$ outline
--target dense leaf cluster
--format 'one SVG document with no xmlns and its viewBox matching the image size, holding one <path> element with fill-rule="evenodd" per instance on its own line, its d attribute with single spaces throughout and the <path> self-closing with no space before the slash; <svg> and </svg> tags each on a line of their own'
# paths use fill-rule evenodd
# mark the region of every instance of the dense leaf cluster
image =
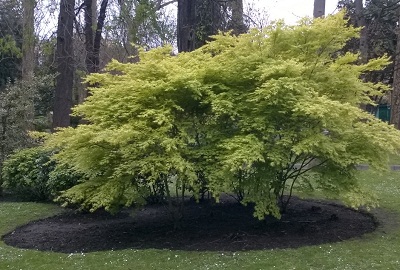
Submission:
<svg viewBox="0 0 400 270">
<path fill-rule="evenodd" d="M 60 191 L 68 189 L 77 183 L 81 176 L 66 165 L 58 166 L 54 160 L 51 160 L 51 156 L 55 153 L 40 147 L 35 147 L 22 150 L 10 156 L 3 164 L 3 173 L 4 185 L 7 191 L 23 199 L 33 201 L 45 201 L 52 200 Z"/>
<path fill-rule="evenodd" d="M 49 127 L 49 120 L 46 114 L 46 105 L 49 106 L 48 94 L 51 90 L 54 76 L 48 76 L 38 76 L 29 81 L 17 81 L 14 83 L 8 83 L 4 88 L 0 90 L 0 192 L 3 181 L 2 177 L 3 163 L 14 151 L 32 146 L 36 143 L 29 135 L 29 131 L 34 129 L 43 131 Z"/>
<path fill-rule="evenodd" d="M 103 207 L 112 212 L 122 206 L 141 202 L 149 193 L 149 186 L 164 182 L 167 196 L 172 183 L 178 193 L 188 189 L 197 198 L 205 187 L 216 199 L 223 192 L 238 194 L 243 203 L 255 203 L 255 216 L 260 218 L 269 214 L 279 217 L 281 208 L 285 208 L 287 201 L 285 194 L 291 194 L 293 188 L 321 189 L 333 196 L 337 196 L 356 207 L 369 201 L 368 195 L 359 189 L 354 174 L 355 164 L 368 163 L 373 167 L 383 169 L 386 165 L 388 154 L 400 148 L 399 134 L 397 130 L 359 109 L 359 104 L 369 100 L 368 95 L 379 94 L 384 87 L 380 84 L 364 83 L 359 79 L 361 74 L 367 71 L 380 69 L 389 63 L 387 58 L 374 59 L 363 65 L 356 65 L 358 54 L 338 52 L 348 40 L 358 35 L 358 30 L 347 26 L 342 13 L 313 21 L 305 19 L 297 26 L 287 26 L 279 22 L 262 30 L 253 30 L 239 37 L 223 34 L 215 36 L 215 40 L 195 51 L 172 56 L 170 47 L 140 53 L 140 62 L 135 64 L 122 64 L 115 61 L 109 64 L 105 73 L 91 75 L 88 79 L 95 87 L 86 102 L 76 107 L 74 113 L 84 117 L 88 123 L 74 128 L 62 129 L 49 139 L 48 145 L 62 149 L 56 156 L 59 162 L 72 165 L 74 169 L 84 173 L 88 180 L 66 191 L 60 199 L 68 203 L 77 203 L 92 210 Z"/>
</svg>

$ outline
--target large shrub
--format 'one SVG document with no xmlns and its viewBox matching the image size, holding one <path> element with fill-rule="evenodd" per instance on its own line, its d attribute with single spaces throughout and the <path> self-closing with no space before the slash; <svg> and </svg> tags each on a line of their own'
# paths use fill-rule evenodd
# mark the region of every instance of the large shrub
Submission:
<svg viewBox="0 0 400 270">
<path fill-rule="evenodd" d="M 9 83 L 2 89 L 0 89 L 0 197 L 1 195 L 1 189 L 3 181 L 2 177 L 3 161 L 12 153 L 18 149 L 21 149 L 35 145 L 34 140 L 29 136 L 29 132 L 33 130 L 43 130 L 48 129 L 49 125 L 46 115 L 49 103 L 46 97 L 46 93 L 52 92 L 52 85 L 55 77 L 51 75 L 45 76 L 37 76 L 28 81 L 17 81 L 13 83 Z"/>
<path fill-rule="evenodd" d="M 278 217 L 285 208 L 293 190 L 297 188 L 320 189 L 330 196 L 339 198 L 355 207 L 370 202 L 371 197 L 359 188 L 355 174 L 355 164 L 369 163 L 372 168 L 383 169 L 387 166 L 387 155 L 400 149 L 400 133 L 391 126 L 360 110 L 359 105 L 370 100 L 368 96 L 382 93 L 383 85 L 366 83 L 359 79 L 365 71 L 378 70 L 388 64 L 388 58 L 375 59 L 357 66 L 358 55 L 350 53 L 341 54 L 339 49 L 350 39 L 358 36 L 358 29 L 347 27 L 342 13 L 322 19 L 304 20 L 297 26 L 286 26 L 280 23 L 236 37 L 222 34 L 214 37 L 214 41 L 195 51 L 172 56 L 168 47 L 140 53 L 138 64 L 109 63 L 106 73 L 90 75 L 89 81 L 96 86 L 87 100 L 73 111 L 87 120 L 86 124 L 61 130 L 50 137 L 48 145 L 61 149 L 56 158 L 63 164 L 70 164 L 77 170 L 88 176 L 87 180 L 65 192 L 61 199 L 92 210 L 103 207 L 113 212 L 123 205 L 142 202 L 150 187 L 155 184 L 164 183 L 163 193 L 169 199 L 173 191 L 182 197 L 186 189 L 198 197 L 205 188 L 217 199 L 222 192 L 237 192 L 244 203 L 254 203 L 256 216 L 260 218 L 270 214 Z"/>
<path fill-rule="evenodd" d="M 25 149 L 11 155 L 3 164 L 3 171 L 4 187 L 10 192 L 26 200 L 37 201 L 44 201 L 51 200 L 62 191 L 71 187 L 77 183 L 81 176 L 66 165 L 65 164 L 57 165 L 55 161 L 51 159 L 54 152 L 40 147 L 35 147 L 33 148 Z"/>
</svg>

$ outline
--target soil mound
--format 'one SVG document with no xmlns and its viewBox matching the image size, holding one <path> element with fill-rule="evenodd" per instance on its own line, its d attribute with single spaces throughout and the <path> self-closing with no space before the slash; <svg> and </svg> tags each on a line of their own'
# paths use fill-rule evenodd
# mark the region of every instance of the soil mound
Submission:
<svg viewBox="0 0 400 270">
<path fill-rule="evenodd" d="M 309 245 L 317 245 L 325 243 L 341 241 L 374 231 L 377 225 L 372 215 L 362 212 L 353 210 L 334 203 L 293 198 L 285 215 L 279 220 L 269 217 L 262 221 L 253 218 L 253 208 L 243 206 L 229 199 L 217 204 L 188 202 L 185 206 L 185 213 L 181 229 L 174 231 L 168 210 L 163 206 L 147 206 L 133 212 L 128 210 L 114 216 L 103 212 L 91 214 L 75 213 L 71 211 L 57 216 L 31 222 L 3 236 L 3 241 L 9 245 L 22 248 L 62 252 L 67 253 L 125 249 L 146 249 L 150 248 L 180 250 L 219 251 L 234 251 L 285 248 L 294 248 Z"/>
</svg>

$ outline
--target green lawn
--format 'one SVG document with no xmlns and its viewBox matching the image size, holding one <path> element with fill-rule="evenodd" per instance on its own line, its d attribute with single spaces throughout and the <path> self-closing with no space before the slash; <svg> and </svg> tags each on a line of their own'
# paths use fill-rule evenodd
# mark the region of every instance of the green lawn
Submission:
<svg viewBox="0 0 400 270">
<path fill-rule="evenodd" d="M 0 241 L 0 269 L 52 269 L 177 269 L 334 269 L 400 269 L 400 172 L 377 173 L 372 171 L 360 171 L 359 176 L 365 185 L 370 186 L 380 198 L 380 204 L 384 211 L 377 211 L 379 217 L 383 218 L 382 225 L 376 232 L 366 235 L 361 238 L 338 243 L 294 249 L 226 253 L 218 252 L 196 252 L 161 250 L 126 250 L 99 252 L 84 254 L 68 254 L 23 250 L 7 246 Z M 0 234 L 2 235 L 10 231 L 15 227 L 31 220 L 56 214 L 62 210 L 56 206 L 43 204 L 14 202 L 0 202 Z"/>
</svg>

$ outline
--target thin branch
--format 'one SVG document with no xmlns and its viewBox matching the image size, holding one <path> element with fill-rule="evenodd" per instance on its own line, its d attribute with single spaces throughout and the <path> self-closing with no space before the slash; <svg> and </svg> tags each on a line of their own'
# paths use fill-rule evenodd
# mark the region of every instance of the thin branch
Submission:
<svg viewBox="0 0 400 270">
<path fill-rule="evenodd" d="M 79 7 L 74 10 L 76 10 L 75 15 L 76 17 L 78 15 L 81 10 L 85 5 L 85 2 L 83 2 Z"/>
<path fill-rule="evenodd" d="M 319 166 L 320 166 L 328 161 L 329 160 L 325 160 L 316 165 L 304 170 L 300 172 L 299 176 L 304 174 L 313 169 Z"/>
<path fill-rule="evenodd" d="M 258 23 L 253 20 L 249 15 L 245 14 L 243 14 L 243 17 L 247 18 L 250 22 L 251 20 L 251 24 L 252 22 L 253 24 L 258 26 Z"/>
<path fill-rule="evenodd" d="M 172 0 L 165 3 L 162 3 L 162 0 L 159 0 L 157 1 L 156 10 L 159 10 L 169 5 L 178 1 L 179 0 Z"/>
<path fill-rule="evenodd" d="M 289 174 L 285 177 L 287 177 L 287 179 L 292 178 L 296 173 L 301 172 L 302 175 L 306 170 L 306 172 L 313 168 L 322 164 L 322 163 L 312 167 L 305 170 L 303 170 L 303 168 L 307 167 L 315 158 L 304 158 L 304 159 L 299 168 L 295 170 L 294 170 Z"/>
</svg>

